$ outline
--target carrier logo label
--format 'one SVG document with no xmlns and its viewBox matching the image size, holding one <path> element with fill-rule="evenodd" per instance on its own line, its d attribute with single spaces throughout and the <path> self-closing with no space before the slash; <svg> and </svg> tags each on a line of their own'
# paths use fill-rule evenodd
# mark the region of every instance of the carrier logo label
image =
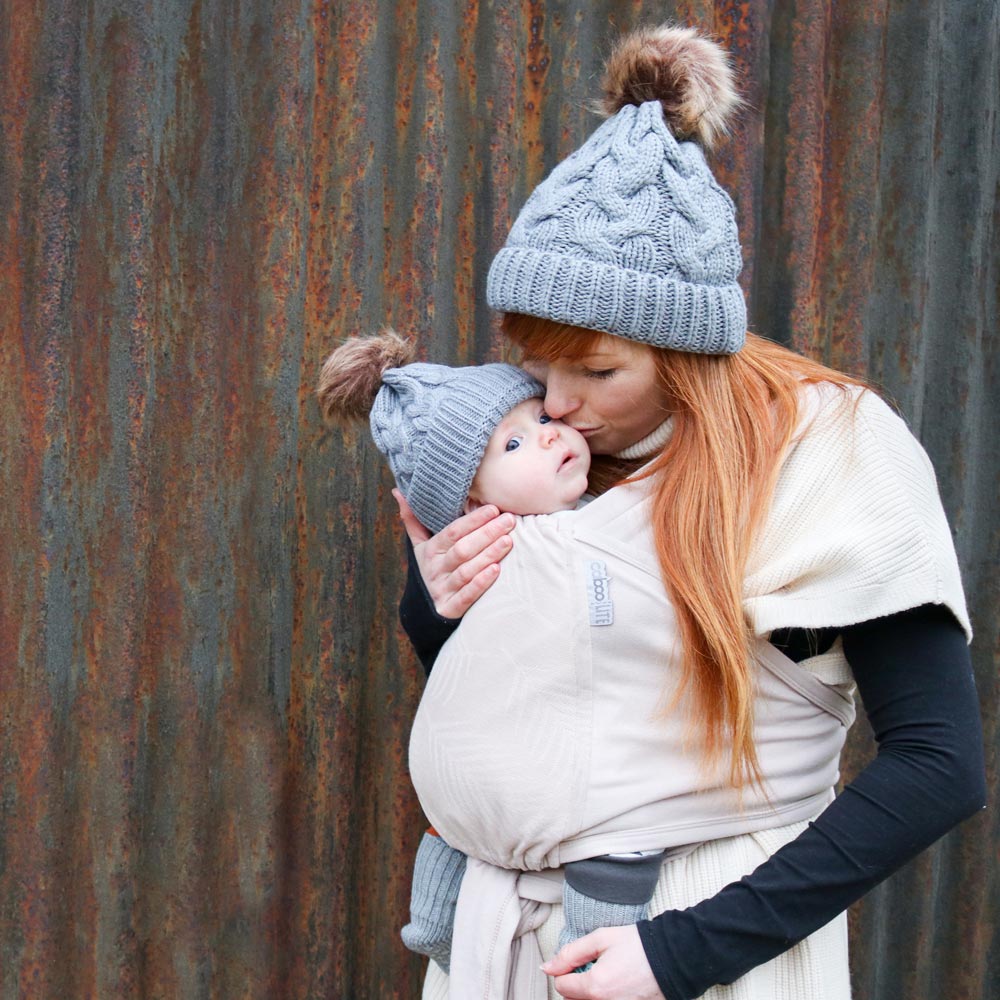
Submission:
<svg viewBox="0 0 1000 1000">
<path fill-rule="evenodd" d="M 599 560 L 590 560 L 585 563 L 588 595 L 589 621 L 591 626 L 607 626 L 612 625 L 614 620 L 613 605 L 610 590 L 611 579 L 608 574 L 606 564 Z"/>
</svg>

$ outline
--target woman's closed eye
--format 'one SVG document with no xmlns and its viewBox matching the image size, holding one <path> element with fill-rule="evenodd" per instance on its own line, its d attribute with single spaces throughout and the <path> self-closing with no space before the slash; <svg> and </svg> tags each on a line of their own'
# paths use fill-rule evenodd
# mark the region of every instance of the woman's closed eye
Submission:
<svg viewBox="0 0 1000 1000">
<path fill-rule="evenodd" d="M 605 369 L 585 369 L 585 374 L 587 378 L 597 379 L 600 380 L 609 379 L 615 376 L 617 372 L 617 368 L 609 368 Z"/>
</svg>

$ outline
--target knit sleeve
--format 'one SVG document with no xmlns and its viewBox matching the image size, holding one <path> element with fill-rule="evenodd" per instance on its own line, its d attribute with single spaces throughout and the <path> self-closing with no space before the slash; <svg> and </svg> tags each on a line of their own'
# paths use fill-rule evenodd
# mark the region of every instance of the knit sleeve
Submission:
<svg viewBox="0 0 1000 1000">
<path fill-rule="evenodd" d="M 971 639 L 971 631 L 954 546 L 928 456 L 901 419 L 872 391 L 845 393 L 832 385 L 808 388 L 803 422 L 779 473 L 772 506 L 750 559 L 744 593 L 744 607 L 757 635 L 768 635 L 773 629 L 841 627 L 925 604 L 945 605 Z"/>
</svg>

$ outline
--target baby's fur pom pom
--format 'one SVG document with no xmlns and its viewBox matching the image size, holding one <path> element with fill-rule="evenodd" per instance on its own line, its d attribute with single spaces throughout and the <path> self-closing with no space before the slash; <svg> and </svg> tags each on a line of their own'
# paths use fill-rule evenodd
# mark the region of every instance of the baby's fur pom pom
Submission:
<svg viewBox="0 0 1000 1000">
<path fill-rule="evenodd" d="M 679 140 L 693 139 L 709 150 L 729 129 L 730 115 L 743 104 L 738 94 L 726 51 L 716 43 L 698 33 L 695 29 L 665 25 L 638 29 L 619 41 L 606 63 L 601 110 L 610 116 L 626 105 L 655 100 L 661 101 L 668 125 Z"/>
<path fill-rule="evenodd" d="M 367 418 L 381 386 L 383 372 L 390 368 L 400 367 L 411 362 L 414 356 L 414 345 L 392 330 L 387 328 L 376 336 L 349 339 L 330 354 L 323 365 L 317 390 L 320 407 L 326 419 L 342 421 Z"/>
</svg>

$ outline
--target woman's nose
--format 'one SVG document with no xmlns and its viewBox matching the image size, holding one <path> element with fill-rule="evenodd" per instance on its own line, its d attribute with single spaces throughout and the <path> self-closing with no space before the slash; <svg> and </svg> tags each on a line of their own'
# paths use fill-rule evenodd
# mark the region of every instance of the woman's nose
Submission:
<svg viewBox="0 0 1000 1000">
<path fill-rule="evenodd" d="M 558 377 L 550 369 L 544 401 L 544 408 L 546 413 L 555 420 L 560 420 L 578 408 L 578 402 Z"/>
</svg>

